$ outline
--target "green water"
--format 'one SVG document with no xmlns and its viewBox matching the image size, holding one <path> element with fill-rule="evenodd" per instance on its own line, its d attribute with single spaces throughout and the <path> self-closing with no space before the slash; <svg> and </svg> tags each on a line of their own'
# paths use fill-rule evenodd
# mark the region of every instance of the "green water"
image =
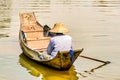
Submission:
<svg viewBox="0 0 120 80">
<path fill-rule="evenodd" d="M 120 31 L 120 0 L 0 0 L 0 80 L 54 80 L 52 79 L 59 80 L 120 80 L 120 72 L 119 68 L 120 64 L 119 62 L 120 58 L 120 48 L 119 50 L 120 44 L 120 35 L 119 37 Z M 97 69 L 94 68 L 96 68 L 103 64 L 103 63 L 79 57 L 68 71 L 57 71 L 43 66 L 36 63 L 35 63 L 27 58 L 22 54 L 22 50 L 20 49 L 19 42 L 18 34 L 20 26 L 19 13 L 23 13 L 24 12 L 35 12 L 36 18 L 40 24 L 44 25 L 46 24 L 51 27 L 56 23 L 61 22 L 65 24 L 65 25 L 70 31 L 69 36 L 70 34 L 73 38 L 74 46 L 76 48 L 84 48 L 82 55 L 84 55 L 99 59 L 106 61 L 110 61 L 111 63 L 107 65 L 101 67 Z M 91 69 L 95 69 L 94 72 L 90 72 Z"/>
</svg>

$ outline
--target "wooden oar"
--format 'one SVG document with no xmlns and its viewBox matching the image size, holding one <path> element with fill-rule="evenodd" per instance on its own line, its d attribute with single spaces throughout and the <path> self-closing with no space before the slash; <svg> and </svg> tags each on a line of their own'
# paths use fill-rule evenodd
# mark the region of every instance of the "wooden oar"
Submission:
<svg viewBox="0 0 120 80">
<path fill-rule="evenodd" d="M 89 59 L 100 62 L 107 64 L 111 63 L 109 62 L 111 61 L 105 61 L 93 58 L 87 56 L 81 55 L 79 56 L 87 59 Z"/>
</svg>

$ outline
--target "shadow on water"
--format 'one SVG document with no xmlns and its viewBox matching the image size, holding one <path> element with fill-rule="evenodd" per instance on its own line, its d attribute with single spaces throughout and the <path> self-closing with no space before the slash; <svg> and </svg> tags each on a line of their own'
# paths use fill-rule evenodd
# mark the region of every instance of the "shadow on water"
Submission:
<svg viewBox="0 0 120 80">
<path fill-rule="evenodd" d="M 33 61 L 27 57 L 22 53 L 23 54 L 20 54 L 19 58 L 19 62 L 22 67 L 26 68 L 29 73 L 34 76 L 38 77 L 42 76 L 42 80 L 54 80 L 52 79 L 59 80 L 78 80 L 78 77 L 75 75 L 78 73 L 76 73 L 73 65 L 69 70 L 65 71 L 59 71 L 45 66 L 41 65 L 40 64 Z"/>
</svg>

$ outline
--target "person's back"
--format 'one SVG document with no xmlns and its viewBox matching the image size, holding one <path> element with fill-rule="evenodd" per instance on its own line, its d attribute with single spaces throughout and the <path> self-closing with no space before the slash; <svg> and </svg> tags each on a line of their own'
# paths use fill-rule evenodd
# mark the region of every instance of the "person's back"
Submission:
<svg viewBox="0 0 120 80">
<path fill-rule="evenodd" d="M 52 57 L 56 56 L 57 52 L 60 51 L 66 51 L 72 49 L 72 38 L 70 36 L 62 34 L 57 34 L 56 36 L 52 37 L 50 43 L 48 47 L 48 54 L 51 54 Z"/>
<path fill-rule="evenodd" d="M 55 34 L 56 35 L 52 37 L 49 44 L 47 49 L 47 53 L 51 55 L 53 57 L 55 57 L 59 50 L 60 51 L 64 51 L 72 49 L 72 38 L 70 36 L 63 34 L 68 32 L 68 28 L 67 30 L 64 26 L 64 24 L 60 23 L 56 24 L 55 24 L 54 28 L 51 30 L 49 31 Z"/>
</svg>

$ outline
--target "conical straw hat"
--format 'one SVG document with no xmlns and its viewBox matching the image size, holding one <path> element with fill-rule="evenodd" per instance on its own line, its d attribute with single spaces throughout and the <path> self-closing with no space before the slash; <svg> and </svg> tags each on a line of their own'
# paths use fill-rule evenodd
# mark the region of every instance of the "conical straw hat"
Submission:
<svg viewBox="0 0 120 80">
<path fill-rule="evenodd" d="M 57 33 L 68 33 L 70 31 L 66 28 L 65 28 L 63 23 L 56 23 L 53 28 L 53 29 L 50 30 L 50 32 Z"/>
</svg>

